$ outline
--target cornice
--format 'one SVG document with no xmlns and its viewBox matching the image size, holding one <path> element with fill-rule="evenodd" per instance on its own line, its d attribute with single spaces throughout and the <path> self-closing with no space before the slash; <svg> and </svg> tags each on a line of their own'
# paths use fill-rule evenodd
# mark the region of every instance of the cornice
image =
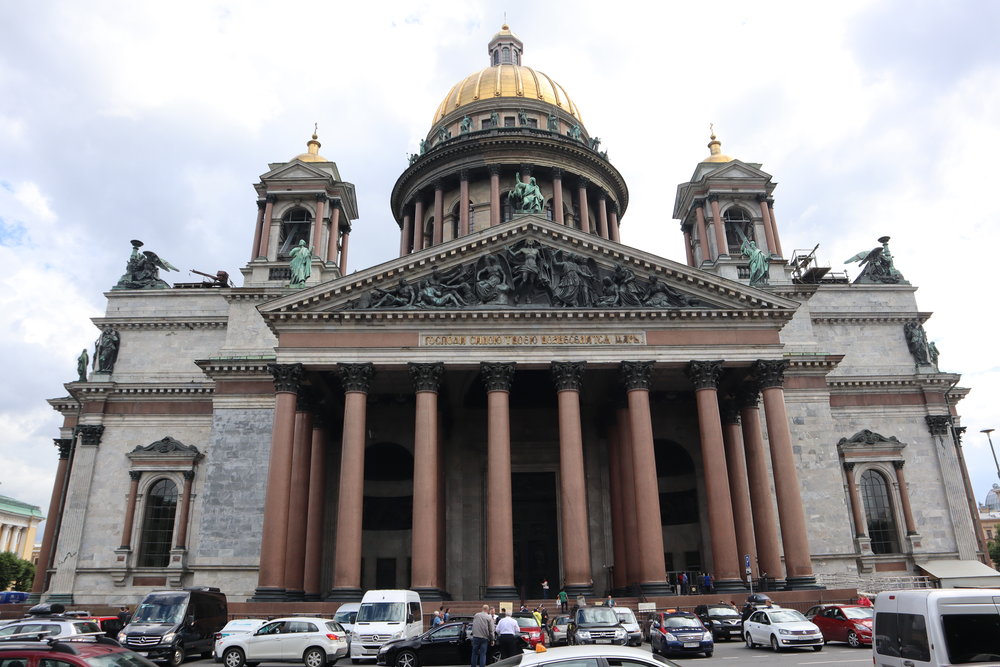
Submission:
<svg viewBox="0 0 1000 667">
<path fill-rule="evenodd" d="M 48 399 L 47 402 L 54 410 L 61 413 L 74 412 L 80 408 L 80 402 L 72 396 L 63 397 Z"/>
<path fill-rule="evenodd" d="M 788 362 L 788 367 L 786 371 L 786 376 L 819 375 L 825 375 L 835 369 L 846 355 L 829 354 L 831 355 L 785 355 L 784 359 Z"/>
<path fill-rule="evenodd" d="M 839 324 L 874 323 L 905 323 L 915 320 L 924 323 L 931 317 L 932 313 L 915 311 L 887 313 L 863 312 L 837 312 L 819 311 L 810 313 L 811 321 L 819 323 Z"/>
<path fill-rule="evenodd" d="M 155 385 L 145 384 L 115 384 L 104 383 L 99 385 L 94 384 L 76 386 L 73 391 L 77 399 L 82 402 L 90 398 L 98 398 L 112 400 L 122 397 L 144 396 L 162 398 L 170 398 L 200 396 L 211 396 L 215 390 L 211 384 L 197 384 L 189 383 L 182 385 L 175 385 L 159 384 Z"/>
<path fill-rule="evenodd" d="M 157 317 L 106 317 L 92 318 L 92 322 L 99 328 L 111 327 L 121 329 L 151 329 L 155 330 L 178 329 L 214 329 L 227 327 L 228 319 L 215 316 L 193 317 L 181 317 L 159 316 Z"/>
<path fill-rule="evenodd" d="M 243 379 L 254 377 L 271 380 L 272 376 L 268 369 L 269 365 L 275 362 L 276 356 L 272 354 L 249 357 L 220 357 L 198 360 L 194 362 L 206 375 L 213 379 L 232 377 L 239 377 Z"/>
<path fill-rule="evenodd" d="M 944 373 L 933 374 L 904 376 L 892 375 L 852 376 L 836 376 L 827 378 L 827 382 L 832 392 L 841 391 L 855 393 L 859 390 L 867 390 L 876 391 L 891 389 L 909 388 L 914 390 L 921 389 L 948 389 L 950 395 L 953 390 L 949 389 L 960 378 L 958 374 Z M 969 393 L 966 388 L 964 392 Z"/>
</svg>

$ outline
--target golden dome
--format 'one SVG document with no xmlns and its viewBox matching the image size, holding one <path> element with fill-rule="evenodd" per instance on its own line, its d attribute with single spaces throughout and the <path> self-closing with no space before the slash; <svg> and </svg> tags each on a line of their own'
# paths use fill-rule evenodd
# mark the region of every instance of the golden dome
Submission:
<svg viewBox="0 0 1000 667">
<path fill-rule="evenodd" d="M 553 105 L 572 115 L 582 123 L 582 119 L 579 111 L 562 86 L 543 73 L 522 65 L 502 64 L 486 68 L 470 75 L 453 86 L 439 106 L 432 122 L 438 122 L 446 115 L 465 105 L 484 100 L 503 98 L 510 98 L 542 101 Z"/>
<path fill-rule="evenodd" d="M 721 153 L 721 142 L 716 139 L 714 132 L 710 136 L 710 141 L 707 145 L 710 150 L 710 156 L 701 162 L 705 163 L 725 163 L 733 160 L 734 158 Z"/>
<path fill-rule="evenodd" d="M 318 135 L 314 132 L 307 144 L 307 152 L 298 155 L 293 158 L 293 160 L 299 160 L 305 162 L 330 162 L 324 157 L 319 155 L 318 151 L 322 144 L 318 140 Z"/>
</svg>

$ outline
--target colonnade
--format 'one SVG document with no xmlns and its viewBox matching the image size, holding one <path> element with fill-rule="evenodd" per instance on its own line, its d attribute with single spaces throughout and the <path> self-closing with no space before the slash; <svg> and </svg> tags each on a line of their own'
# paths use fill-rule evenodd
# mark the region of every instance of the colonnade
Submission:
<svg viewBox="0 0 1000 667">
<path fill-rule="evenodd" d="M 316 202 L 310 229 L 310 246 L 314 248 L 317 257 L 322 261 L 328 263 L 337 263 L 342 275 L 346 275 L 350 232 L 351 226 L 349 220 L 341 220 L 340 200 L 318 192 L 315 196 Z M 265 198 L 257 201 L 258 209 L 253 245 L 250 260 L 265 259 L 269 261 L 277 261 L 278 245 L 280 238 L 281 219 L 273 219 L 273 209 L 279 195 L 268 194 Z"/>
<path fill-rule="evenodd" d="M 404 206 L 400 243 L 400 256 L 419 251 L 425 247 L 423 223 L 426 216 L 428 205 L 432 207 L 433 229 L 429 245 L 438 245 L 445 240 L 445 219 L 444 196 L 449 187 L 446 180 L 452 180 L 457 176 L 459 183 L 459 216 L 457 232 L 458 236 L 464 236 L 470 233 L 469 211 L 469 192 L 470 170 L 464 168 L 451 178 L 440 178 L 435 181 L 432 189 L 420 192 Z M 590 226 L 589 198 L 596 197 L 596 232 L 602 238 L 619 242 L 619 207 L 602 188 L 596 188 L 586 177 L 576 177 L 571 185 L 575 185 L 575 196 L 581 228 L 587 232 Z M 490 186 L 489 205 L 489 227 L 502 223 L 501 215 L 503 194 L 500 188 L 500 176 L 504 169 L 501 165 L 488 165 Z M 570 224 L 565 215 L 563 202 L 564 170 L 560 168 L 551 168 L 550 172 L 552 191 L 551 203 L 553 220 L 561 224 Z M 518 169 L 523 182 L 527 183 L 533 175 L 530 166 L 521 165 Z"/>
<path fill-rule="evenodd" d="M 752 554 L 754 566 L 793 588 L 815 585 L 782 387 L 785 361 L 756 361 L 737 403 L 719 403 L 719 381 L 723 372 L 722 361 L 691 361 L 686 368 L 696 396 L 714 578 L 720 591 L 742 589 L 741 554 Z M 300 390 L 305 375 L 302 364 L 274 364 L 276 403 L 262 538 L 257 600 L 319 599 L 322 559 L 324 426 Z M 619 367 L 625 400 L 609 433 L 610 498 L 616 586 L 637 585 L 647 595 L 668 595 L 657 476 L 650 399 L 653 361 L 622 361 Z M 415 397 L 411 587 L 430 600 L 445 594 L 444 505 L 438 393 L 446 365 L 440 362 L 408 364 Z M 515 599 L 511 473 L 510 388 L 517 367 L 514 362 L 481 362 L 480 373 L 487 395 L 486 515 L 485 594 L 490 599 Z M 563 583 L 569 594 L 593 594 L 580 395 L 587 362 L 553 362 L 549 365 L 557 394 Z M 326 599 L 355 599 L 361 595 L 362 521 L 368 390 L 376 368 L 370 363 L 346 363 L 337 368 L 345 394 L 332 588 Z M 777 508 L 773 505 L 758 404 L 763 395 Z"/>
<path fill-rule="evenodd" d="M 688 224 L 683 227 L 687 262 L 689 266 L 697 266 L 700 262 L 729 254 L 724 220 L 720 212 L 720 197 L 733 198 L 732 193 L 711 194 L 693 199 L 692 207 L 695 214 L 694 225 L 697 238 L 692 239 L 692 225 Z M 756 199 L 761 217 L 761 223 L 764 233 L 767 252 L 770 256 L 783 257 L 774 210 L 774 199 L 765 195 L 757 195 Z M 714 242 L 716 252 L 712 254 L 709 227 L 712 229 L 711 236 Z M 697 242 L 700 259 L 696 256 L 694 246 Z M 709 214 L 705 214 L 707 205 Z"/>
<path fill-rule="evenodd" d="M 17 524 L 0 523 L 0 552 L 10 552 L 14 553 L 19 557 L 23 557 L 22 553 L 24 549 L 24 541 L 28 531 L 28 526 Z"/>
</svg>

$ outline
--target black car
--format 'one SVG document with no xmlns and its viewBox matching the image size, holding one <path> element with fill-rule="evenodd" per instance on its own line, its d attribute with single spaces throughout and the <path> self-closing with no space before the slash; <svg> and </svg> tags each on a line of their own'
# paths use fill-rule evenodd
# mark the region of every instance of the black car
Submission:
<svg viewBox="0 0 1000 667">
<path fill-rule="evenodd" d="M 742 624 L 740 612 L 732 605 L 721 603 L 714 604 L 698 605 L 695 609 L 695 613 L 706 627 L 712 631 L 714 640 L 728 640 L 732 639 L 741 640 L 742 636 L 741 628 Z"/>
<path fill-rule="evenodd" d="M 604 644 L 625 645 L 628 640 L 628 633 L 621 624 L 613 608 L 602 606 L 585 606 L 576 609 L 567 628 L 567 641 L 568 645 L 591 644 Z"/>
<path fill-rule="evenodd" d="M 380 649 L 376 659 L 377 664 L 392 667 L 417 667 L 421 665 L 469 665 L 471 657 L 471 623 L 463 622 L 449 622 L 437 626 L 415 638 L 397 640 L 386 643 Z M 500 652 L 498 644 L 488 647 L 487 664 L 500 660 Z M 528 646 L 522 640 L 522 649 Z"/>
</svg>

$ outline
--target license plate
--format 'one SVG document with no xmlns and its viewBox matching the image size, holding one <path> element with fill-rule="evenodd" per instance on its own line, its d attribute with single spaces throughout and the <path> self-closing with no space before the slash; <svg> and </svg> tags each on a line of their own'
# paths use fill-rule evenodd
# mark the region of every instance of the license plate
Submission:
<svg viewBox="0 0 1000 667">
<path fill-rule="evenodd" d="M 135 652 L 137 655 L 145 657 L 148 656 L 148 652 L 142 651 L 135 651 Z"/>
<path fill-rule="evenodd" d="M 598 639 L 594 641 L 596 642 L 594 643 L 603 644 L 610 644 L 612 640 L 608 639 Z"/>
<path fill-rule="evenodd" d="M 738 629 L 734 629 L 736 628 L 730 630 L 730 634 L 735 635 L 740 635 L 741 633 L 742 632 Z"/>
<path fill-rule="evenodd" d="M 697 642 L 686 642 L 683 644 L 684 648 L 697 648 L 699 647 L 699 643 Z"/>
</svg>

